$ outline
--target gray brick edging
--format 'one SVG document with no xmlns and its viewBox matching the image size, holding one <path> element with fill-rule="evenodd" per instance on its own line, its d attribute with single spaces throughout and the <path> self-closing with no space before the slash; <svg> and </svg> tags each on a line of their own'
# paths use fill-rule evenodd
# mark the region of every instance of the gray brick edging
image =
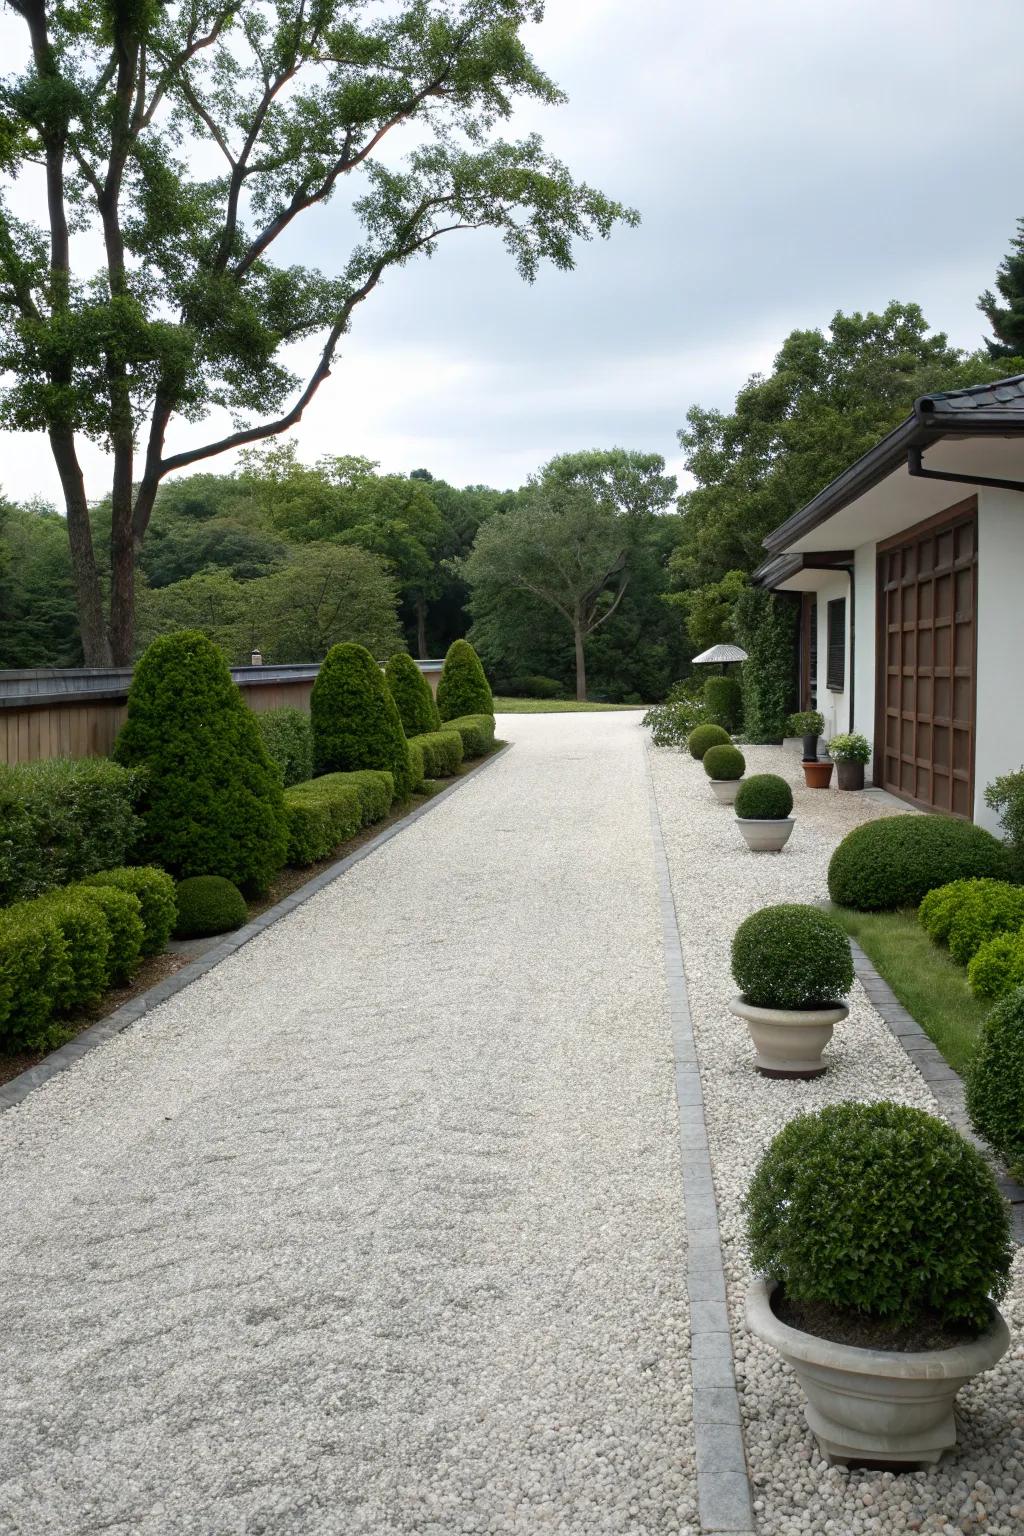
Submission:
<svg viewBox="0 0 1024 1536">
<path fill-rule="evenodd" d="M 476 768 L 449 785 L 357 849 L 341 859 L 222 940 L 215 947 L 84 1030 L 36 1064 L 0 1087 L 0 1113 L 18 1105 L 34 1090 L 168 1000 L 325 888 L 490 767 L 512 747 L 507 742 Z"/>
</svg>

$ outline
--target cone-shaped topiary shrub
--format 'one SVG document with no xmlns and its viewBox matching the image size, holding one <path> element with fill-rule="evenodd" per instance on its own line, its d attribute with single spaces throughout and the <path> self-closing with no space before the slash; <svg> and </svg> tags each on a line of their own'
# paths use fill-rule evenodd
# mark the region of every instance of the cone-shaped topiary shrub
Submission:
<svg viewBox="0 0 1024 1536">
<path fill-rule="evenodd" d="M 239 889 L 230 881 L 218 876 L 199 876 L 186 879 L 178 883 L 176 894 L 178 916 L 175 932 L 177 938 L 202 937 L 235 930 L 246 922 L 248 915 L 247 905 Z"/>
<path fill-rule="evenodd" d="M 721 744 L 707 748 L 702 760 L 704 769 L 709 778 L 713 780 L 738 780 L 744 775 L 746 763 L 742 753 L 736 746 Z"/>
<path fill-rule="evenodd" d="M 407 738 L 435 731 L 439 728 L 440 718 L 437 705 L 427 679 L 407 652 L 397 652 L 390 657 L 385 667 L 385 679 L 395 701 Z"/>
<path fill-rule="evenodd" d="M 773 820 L 788 818 L 793 808 L 792 792 L 788 783 L 778 775 L 761 774 L 752 776 L 743 781 L 737 794 L 735 805 L 736 816 L 745 819 L 756 819 Z"/>
<path fill-rule="evenodd" d="M 139 852 L 144 861 L 162 866 L 176 877 L 217 873 L 255 891 L 264 889 L 284 862 L 287 840 L 281 781 L 263 743 L 254 717 L 231 678 L 227 663 L 212 642 L 199 632 L 183 631 L 154 640 L 137 665 L 128 698 L 128 716 L 114 749 L 118 762 L 145 770 L 140 808 L 145 824 Z"/>
<path fill-rule="evenodd" d="M 80 883 L 84 885 L 109 886 L 132 893 L 138 900 L 145 934 L 142 946 L 142 954 L 158 953 L 164 948 L 173 930 L 177 916 L 174 881 L 165 871 L 150 867 L 128 866 L 101 871 Z"/>
<path fill-rule="evenodd" d="M 849 832 L 832 854 L 828 872 L 828 891 L 834 903 L 861 911 L 892 910 L 902 907 L 918 907 L 928 892 L 956 880 L 977 878 L 1008 879 L 1010 853 L 995 837 L 978 826 L 945 816 L 900 814 L 865 823 Z"/>
<path fill-rule="evenodd" d="M 449 721 L 475 715 L 494 715 L 493 697 L 478 655 L 468 641 L 459 638 L 449 647 L 438 686 L 437 705 L 441 721 Z"/>
<path fill-rule="evenodd" d="M 738 730 L 742 721 L 742 690 L 739 678 L 727 676 L 711 676 L 705 680 L 703 695 L 705 710 L 710 722 L 721 726 L 728 731 Z"/>
<path fill-rule="evenodd" d="M 944 1326 L 979 1332 L 990 1322 L 990 1299 L 999 1300 L 1008 1288 L 1012 1251 L 1007 1207 L 982 1156 L 951 1126 L 919 1109 L 882 1101 L 874 1104 L 840 1103 L 794 1119 L 774 1138 L 758 1167 L 745 1200 L 748 1248 L 753 1268 L 783 1285 L 789 1300 L 824 1303 L 841 1311 L 904 1326 L 936 1316 Z"/>
<path fill-rule="evenodd" d="M 967 1082 L 966 1103 L 973 1127 L 1007 1163 L 1017 1179 L 1024 1177 L 1024 988 L 1018 987 L 997 1004 L 984 1023 Z"/>
<path fill-rule="evenodd" d="M 311 719 L 313 728 L 315 773 L 319 775 L 331 772 L 370 769 L 388 770 L 393 776 L 396 798 L 406 800 L 412 787 L 411 765 L 406 737 L 396 704 L 379 666 L 366 648 L 352 641 L 333 646 L 321 666 L 311 693 Z"/>
<path fill-rule="evenodd" d="M 707 750 L 713 746 L 730 745 L 731 739 L 728 732 L 718 724 L 700 724 L 691 731 L 687 739 L 687 748 L 691 756 L 698 761 L 702 760 Z"/>
<path fill-rule="evenodd" d="M 764 908 L 747 918 L 737 930 L 732 943 L 732 973 L 746 1002 L 756 1007 L 787 1009 L 815 1009 L 839 1002 L 851 991 L 854 975 L 850 940 L 835 918 L 806 904 L 782 904 Z"/>
</svg>

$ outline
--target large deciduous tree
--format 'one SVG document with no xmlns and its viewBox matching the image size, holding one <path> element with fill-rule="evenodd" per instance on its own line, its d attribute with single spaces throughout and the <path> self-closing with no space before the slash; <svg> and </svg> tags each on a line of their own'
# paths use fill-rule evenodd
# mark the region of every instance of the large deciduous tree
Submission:
<svg viewBox="0 0 1024 1536">
<path fill-rule="evenodd" d="M 160 482 L 168 473 L 273 436 L 295 424 L 327 377 L 354 313 L 387 273 L 457 229 L 495 228 L 527 280 L 543 260 L 571 268 L 574 239 L 608 234 L 616 221 L 637 216 L 571 176 L 534 135 L 510 142 L 493 134 L 519 97 L 558 103 L 561 93 L 530 58 L 519 32 L 542 15 L 542 0 L 229 0 L 9 0 L 27 27 L 28 64 L 5 80 L 0 97 L 0 168 L 10 181 L 42 177 L 46 215 L 37 225 L 0 206 L 0 365 L 11 381 L 2 398 L 5 426 L 47 433 L 63 489 L 85 657 L 89 663 L 128 662 L 132 656 L 135 566 Z M 278 240 L 340 188 L 350 190 L 358 236 L 331 273 L 274 259 Z M 79 452 L 82 437 L 102 445 L 111 455 L 110 609 L 107 619 Z M 177 418 L 199 423 L 216 412 L 233 424 L 190 446 L 168 447 L 168 434 Z M 415 145 L 403 162 L 379 152 L 395 129 L 415 123 Z"/>
</svg>

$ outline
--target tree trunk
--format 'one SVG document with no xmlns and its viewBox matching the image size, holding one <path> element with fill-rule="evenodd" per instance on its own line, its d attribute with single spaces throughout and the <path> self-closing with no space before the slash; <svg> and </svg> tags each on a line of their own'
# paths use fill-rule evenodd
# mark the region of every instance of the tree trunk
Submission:
<svg viewBox="0 0 1024 1536">
<path fill-rule="evenodd" d="M 415 603 L 415 609 L 417 633 L 417 650 L 419 659 L 424 659 L 428 656 L 427 645 L 426 622 L 426 601 L 422 598 L 418 598 Z"/>
<path fill-rule="evenodd" d="M 587 696 L 586 669 L 584 643 L 584 633 L 581 625 L 577 622 L 574 626 L 577 689 L 576 694 L 578 702 L 586 702 Z"/>
<path fill-rule="evenodd" d="M 52 453 L 61 479 L 64 498 L 74 586 L 85 665 L 90 666 L 111 666 L 112 654 L 104 619 L 101 588 L 96 563 L 83 478 L 71 433 L 53 428 L 49 434 Z"/>
</svg>

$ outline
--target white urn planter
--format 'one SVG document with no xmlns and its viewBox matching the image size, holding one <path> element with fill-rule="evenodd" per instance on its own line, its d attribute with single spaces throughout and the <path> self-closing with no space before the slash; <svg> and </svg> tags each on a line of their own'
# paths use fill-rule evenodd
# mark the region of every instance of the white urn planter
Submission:
<svg viewBox="0 0 1024 1536">
<path fill-rule="evenodd" d="M 776 1283 L 760 1278 L 751 1285 L 746 1298 L 747 1327 L 758 1339 L 774 1347 L 795 1373 L 806 1396 L 805 1417 L 828 1463 L 885 1463 L 906 1467 L 934 1463 L 957 1442 L 953 1402 L 961 1386 L 996 1364 L 1009 1349 L 1010 1335 L 1005 1320 L 993 1305 L 991 1325 L 980 1337 L 956 1347 L 918 1352 L 883 1351 L 842 1344 L 808 1334 L 783 1323 L 772 1310 L 771 1299 Z"/>
<path fill-rule="evenodd" d="M 710 786 L 716 798 L 721 804 L 730 805 L 734 803 L 743 779 L 725 780 L 710 779 Z"/>
<path fill-rule="evenodd" d="M 737 817 L 737 823 L 750 850 L 754 852 L 780 852 L 788 841 L 794 825 L 794 817 L 767 819 L 761 819 Z"/>
<path fill-rule="evenodd" d="M 756 1067 L 761 1074 L 768 1077 L 810 1079 L 821 1075 L 827 1070 L 821 1054 L 832 1038 L 834 1027 L 849 1015 L 848 1005 L 838 1002 L 822 1008 L 788 1009 L 755 1006 L 736 996 L 730 1003 L 731 1013 L 745 1021 L 756 1052 Z"/>
</svg>

